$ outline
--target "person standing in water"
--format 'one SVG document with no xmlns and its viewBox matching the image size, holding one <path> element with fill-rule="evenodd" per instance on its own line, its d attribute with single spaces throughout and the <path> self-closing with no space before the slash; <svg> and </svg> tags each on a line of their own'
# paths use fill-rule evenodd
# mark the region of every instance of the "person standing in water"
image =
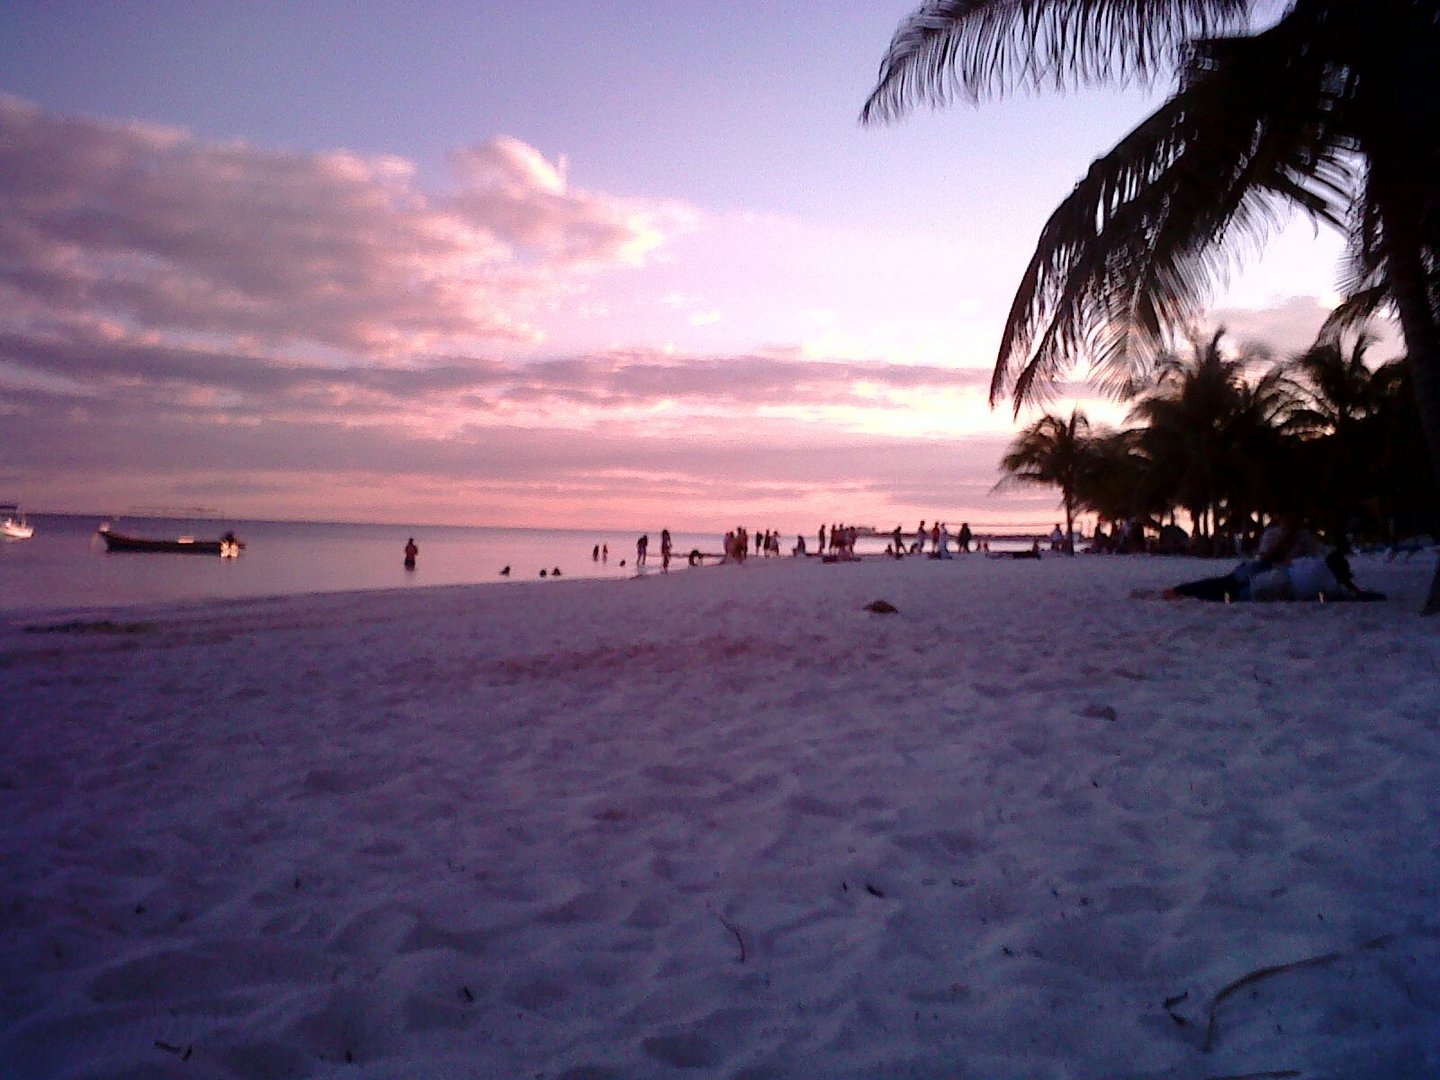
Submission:
<svg viewBox="0 0 1440 1080">
<path fill-rule="evenodd" d="M 416 558 L 418 554 L 418 547 L 415 542 L 413 537 L 408 539 L 404 552 L 404 567 L 408 570 L 413 570 L 416 565 Z"/>
</svg>

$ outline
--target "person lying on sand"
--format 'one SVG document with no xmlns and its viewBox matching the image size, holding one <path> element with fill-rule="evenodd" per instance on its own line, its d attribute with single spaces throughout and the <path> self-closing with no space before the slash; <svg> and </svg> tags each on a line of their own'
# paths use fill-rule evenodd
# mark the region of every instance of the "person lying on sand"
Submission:
<svg viewBox="0 0 1440 1080">
<path fill-rule="evenodd" d="M 1214 601 L 1376 601 L 1385 599 L 1384 594 L 1360 589 L 1355 582 L 1348 560 L 1337 550 L 1325 556 L 1306 556 L 1295 558 L 1282 565 L 1265 568 L 1243 577 L 1233 571 L 1229 574 L 1190 582 L 1164 590 L 1162 596 L 1166 599 L 1191 598 Z"/>
<path fill-rule="evenodd" d="M 994 559 L 1041 559 L 1040 540 L 1035 540 L 1030 549 L 1019 551 L 1010 551 L 994 552 L 986 551 L 986 557 Z"/>
<path fill-rule="evenodd" d="M 1294 559 L 1323 556 L 1325 551 L 1314 536 L 1304 528 L 1300 517 L 1291 511 L 1280 514 L 1261 536 L 1254 557 L 1238 564 L 1226 575 L 1187 583 L 1164 592 L 1167 598 L 1192 597 L 1225 601 L 1250 599 L 1250 583 L 1253 578 L 1284 568 Z M 1271 577 L 1271 589 L 1277 589 L 1280 579 Z"/>
</svg>

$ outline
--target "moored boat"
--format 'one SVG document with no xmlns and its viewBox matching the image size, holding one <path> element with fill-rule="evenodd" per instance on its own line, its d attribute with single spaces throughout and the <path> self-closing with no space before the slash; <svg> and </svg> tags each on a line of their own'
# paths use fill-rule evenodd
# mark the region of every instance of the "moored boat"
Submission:
<svg viewBox="0 0 1440 1080">
<path fill-rule="evenodd" d="M 217 540 L 204 540 L 184 535 L 174 538 L 141 538 L 118 533 L 112 529 L 108 523 L 103 523 L 97 531 L 104 541 L 108 552 L 197 554 L 232 558 L 237 557 L 246 545 L 231 532 L 227 532 Z"/>
<path fill-rule="evenodd" d="M 34 527 L 28 524 L 24 515 L 17 504 L 0 504 L 0 538 L 9 539 L 31 539 L 34 534 Z"/>
</svg>

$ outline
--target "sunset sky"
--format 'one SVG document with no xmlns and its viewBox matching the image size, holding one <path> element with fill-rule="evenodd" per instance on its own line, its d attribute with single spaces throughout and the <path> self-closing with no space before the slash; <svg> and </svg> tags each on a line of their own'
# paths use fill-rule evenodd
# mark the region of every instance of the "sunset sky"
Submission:
<svg viewBox="0 0 1440 1080">
<path fill-rule="evenodd" d="M 0 498 L 51 511 L 119 513 L 134 505 L 204 505 L 240 517 L 435 523 L 717 529 L 738 523 L 809 532 L 821 521 L 1035 523 L 1054 519 L 1053 492 L 990 494 L 1003 446 L 1019 427 L 1007 405 L 991 412 L 985 398 L 1002 319 L 1042 223 L 1092 161 L 1161 100 L 1140 92 L 1093 91 L 920 113 L 897 125 L 863 129 L 856 120 L 887 42 L 912 0 L 451 3 L 95 3 L 13 0 L 0 7 Z M 1309 342 L 1331 297 L 1341 244 L 1297 220 L 1218 299 L 1213 324 L 1287 352 Z"/>
</svg>

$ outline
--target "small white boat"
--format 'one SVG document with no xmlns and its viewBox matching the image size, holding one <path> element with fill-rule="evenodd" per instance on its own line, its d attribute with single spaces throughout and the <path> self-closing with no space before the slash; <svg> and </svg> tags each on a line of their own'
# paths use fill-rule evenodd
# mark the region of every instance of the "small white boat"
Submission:
<svg viewBox="0 0 1440 1080">
<path fill-rule="evenodd" d="M 9 539 L 28 539 L 34 536 L 34 527 L 28 524 L 23 514 L 17 504 L 0 504 L 0 538 Z"/>
</svg>

